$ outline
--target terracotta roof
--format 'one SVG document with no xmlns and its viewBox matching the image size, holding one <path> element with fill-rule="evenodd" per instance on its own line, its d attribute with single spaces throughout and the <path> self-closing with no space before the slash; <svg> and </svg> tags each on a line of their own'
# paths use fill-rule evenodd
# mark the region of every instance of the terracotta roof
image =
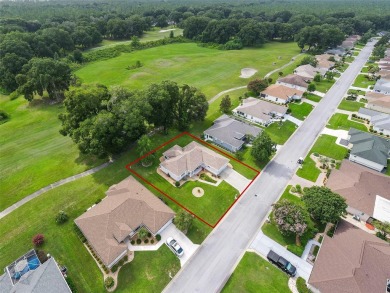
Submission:
<svg viewBox="0 0 390 293">
<path fill-rule="evenodd" d="M 161 164 L 161 166 L 178 176 L 186 172 L 195 170 L 203 164 L 205 164 L 217 170 L 218 170 L 228 163 L 230 161 L 228 159 L 205 147 L 194 141 L 183 148 L 179 146 L 175 145 L 170 149 L 163 153 L 163 155 L 170 158 L 164 160 Z M 174 148 L 175 153 L 171 152 Z"/>
<path fill-rule="evenodd" d="M 390 108 L 390 95 L 387 95 L 375 92 L 367 92 L 365 97 L 368 101 L 369 104 L 377 105 L 382 107 L 389 108 Z"/>
<path fill-rule="evenodd" d="M 276 81 L 281 82 L 288 84 L 294 85 L 306 88 L 306 90 L 308 86 L 308 82 L 310 82 L 311 78 L 305 78 L 305 77 L 294 74 L 290 74 L 285 77 L 280 78 Z"/>
<path fill-rule="evenodd" d="M 301 96 L 302 96 L 304 92 L 299 90 L 288 87 L 281 85 L 277 84 L 273 84 L 263 91 L 262 94 L 264 94 L 283 99 L 285 100 L 294 95 Z"/>
<path fill-rule="evenodd" d="M 271 119 L 271 114 L 274 113 L 278 113 L 282 115 L 286 114 L 288 108 L 283 106 L 278 105 L 258 99 L 254 98 L 248 98 L 244 100 L 243 101 L 243 105 L 240 106 L 236 108 L 236 110 L 260 119 L 267 121 Z"/>
<path fill-rule="evenodd" d="M 107 197 L 103 199 L 100 203 L 90 209 L 75 220 L 76 223 L 94 249 L 98 254 L 103 262 L 107 265 L 111 263 L 123 252 L 127 249 L 127 245 L 122 242 L 129 234 L 141 225 L 145 226 L 153 233 L 157 232 L 170 220 L 174 217 L 174 212 L 139 182 L 131 176 L 115 185 L 111 186 L 106 193 Z"/>
<path fill-rule="evenodd" d="M 384 293 L 386 290 L 386 282 L 390 275 L 390 244 L 377 237 L 362 230 L 343 220 L 341 220 L 332 239 L 325 235 L 308 282 L 323 293 Z"/>
<path fill-rule="evenodd" d="M 347 204 L 351 207 L 372 216 L 374 212 L 375 202 L 377 195 L 390 200 L 390 177 L 379 173 L 373 170 L 347 160 L 343 160 L 339 170 L 333 169 L 326 184 L 326 186 L 346 199 Z"/>
</svg>

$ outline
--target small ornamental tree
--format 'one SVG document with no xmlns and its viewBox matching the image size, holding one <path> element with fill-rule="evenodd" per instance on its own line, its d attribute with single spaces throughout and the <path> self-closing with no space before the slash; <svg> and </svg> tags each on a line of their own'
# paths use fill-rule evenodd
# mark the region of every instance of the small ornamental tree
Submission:
<svg viewBox="0 0 390 293">
<path fill-rule="evenodd" d="M 185 234 L 187 234 L 187 233 L 190 228 L 192 224 L 193 218 L 193 216 L 187 212 L 183 210 L 180 210 L 176 215 L 175 219 L 174 217 L 174 222 L 175 226 Z"/>
<path fill-rule="evenodd" d="M 42 234 L 39 234 L 35 235 L 32 239 L 33 244 L 38 247 L 39 246 L 43 245 L 44 241 L 44 235 Z"/>
<path fill-rule="evenodd" d="M 138 238 L 141 239 L 145 239 L 148 235 L 149 232 L 148 231 L 145 227 L 142 227 L 138 232 Z"/>
<path fill-rule="evenodd" d="M 263 132 L 255 138 L 252 144 L 251 154 L 256 160 L 260 162 L 264 162 L 268 161 L 273 152 L 274 152 L 276 145 L 265 131 L 261 131 Z"/>
<path fill-rule="evenodd" d="M 322 79 L 321 75 L 317 73 L 314 77 L 313 81 L 314 80 L 316 82 L 320 82 Z"/>
<path fill-rule="evenodd" d="M 138 141 L 138 143 L 137 150 L 140 157 L 142 157 L 149 153 L 152 149 L 152 144 L 150 139 L 147 135 L 143 135 Z M 150 154 L 143 158 L 141 162 L 144 167 L 146 166 L 150 166 L 151 163 L 154 158 L 154 154 Z"/>
<path fill-rule="evenodd" d="M 287 236 L 292 234 L 296 236 L 296 245 L 301 246 L 300 236 L 304 234 L 307 229 L 307 213 L 302 207 L 287 200 L 283 200 L 276 203 L 273 208 L 273 219 L 277 225 L 278 229 L 282 234 Z"/>
<path fill-rule="evenodd" d="M 346 205 L 345 199 L 338 194 L 332 192 L 329 188 L 316 186 L 304 189 L 304 194 L 302 198 L 310 214 L 314 219 L 319 221 L 324 224 L 329 222 L 333 223 L 337 222 L 342 215 L 346 213 L 347 203 Z"/>
<path fill-rule="evenodd" d="M 68 219 L 68 215 L 63 211 L 59 211 L 59 212 L 56 217 L 55 220 L 57 224 L 61 224 L 65 223 Z"/>
<path fill-rule="evenodd" d="M 115 283 L 113 278 L 111 277 L 107 277 L 104 282 L 106 288 L 109 289 L 113 287 Z"/>
<path fill-rule="evenodd" d="M 333 72 L 329 71 L 327 72 L 326 72 L 325 76 L 327 81 L 332 81 L 334 78 L 335 74 Z"/>
<path fill-rule="evenodd" d="M 259 95 L 261 91 L 265 90 L 268 86 L 268 82 L 266 80 L 260 79 L 257 79 L 250 81 L 247 86 L 248 91 L 250 91 L 256 94 L 257 95 Z"/>
<path fill-rule="evenodd" d="M 314 83 L 310 83 L 308 86 L 308 90 L 309 92 L 313 92 L 316 91 L 316 87 Z"/>
<path fill-rule="evenodd" d="M 300 65 L 304 65 L 309 64 L 313 66 L 313 68 L 314 66 L 315 68 L 318 63 L 318 62 L 314 56 L 308 55 L 310 56 L 306 56 L 301 60 Z"/>
<path fill-rule="evenodd" d="M 374 225 L 377 230 L 379 230 L 380 238 L 384 239 L 385 240 L 387 239 L 387 235 L 390 234 L 390 223 L 388 222 L 384 222 L 376 221 L 375 220 Z"/>
<path fill-rule="evenodd" d="M 220 108 L 221 112 L 226 113 L 228 113 L 230 110 L 231 104 L 231 100 L 229 95 L 226 95 L 226 96 L 222 98 L 220 105 Z"/>
</svg>

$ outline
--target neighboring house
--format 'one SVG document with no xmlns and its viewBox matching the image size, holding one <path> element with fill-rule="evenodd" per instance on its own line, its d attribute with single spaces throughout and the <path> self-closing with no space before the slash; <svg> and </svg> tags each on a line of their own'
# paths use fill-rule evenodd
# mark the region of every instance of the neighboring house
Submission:
<svg viewBox="0 0 390 293">
<path fill-rule="evenodd" d="M 332 238 L 325 234 L 311 273 L 308 283 L 322 293 L 386 293 L 386 287 L 387 281 L 390 277 L 390 245 L 385 241 L 356 227 L 342 219 L 338 224 L 337 228 Z"/>
<path fill-rule="evenodd" d="M 349 147 L 351 147 L 351 151 L 349 156 L 349 160 L 370 168 L 380 172 L 387 167 L 387 161 L 390 156 L 390 140 L 383 138 L 352 128 L 351 128 L 349 132 Z"/>
<path fill-rule="evenodd" d="M 145 187 L 131 176 L 117 184 L 110 187 L 106 193 L 106 197 L 101 202 L 89 209 L 83 214 L 75 220 L 75 222 L 103 263 L 110 268 L 127 254 L 129 238 L 136 234 L 140 228 L 145 227 L 148 231 L 154 235 L 161 233 L 173 220 L 175 213 L 158 198 Z"/>
<path fill-rule="evenodd" d="M 390 114 L 390 95 L 386 95 L 381 93 L 371 92 L 367 92 L 365 98 L 369 101 L 366 105 L 367 108 L 378 111 L 383 112 Z"/>
<path fill-rule="evenodd" d="M 348 40 L 343 41 L 341 45 L 341 47 L 347 50 L 349 50 L 353 48 L 355 44 L 355 42 L 351 40 L 347 39 Z"/>
<path fill-rule="evenodd" d="M 310 78 L 306 78 L 302 76 L 294 74 L 290 74 L 285 77 L 279 78 L 276 82 L 276 84 L 278 84 L 286 86 L 292 88 L 297 89 L 304 92 L 307 91 L 308 85 L 309 84 L 311 80 Z"/>
<path fill-rule="evenodd" d="M 273 122 L 273 121 L 282 119 L 286 113 L 288 109 L 287 107 L 278 105 L 262 100 L 254 98 L 248 98 L 243 100 L 242 104 L 233 110 L 233 113 L 249 121 L 261 124 L 266 126 Z"/>
<path fill-rule="evenodd" d="M 338 47 L 330 49 L 328 49 L 325 53 L 333 55 L 342 56 L 346 56 L 344 55 L 348 52 L 346 52 L 345 48 L 338 46 Z"/>
<path fill-rule="evenodd" d="M 375 74 L 378 76 L 379 76 L 384 79 L 390 79 L 390 70 L 381 70 L 377 73 Z"/>
<path fill-rule="evenodd" d="M 304 92 L 297 89 L 295 89 L 278 84 L 274 84 L 265 89 L 262 93 L 261 91 L 260 97 L 277 103 L 285 104 L 294 100 L 301 100 Z"/>
<path fill-rule="evenodd" d="M 380 112 L 369 109 L 364 108 L 360 108 L 357 114 L 357 116 L 361 118 L 366 119 L 371 123 L 373 130 L 383 135 L 389 135 L 390 137 L 390 115 L 385 113 Z"/>
<path fill-rule="evenodd" d="M 380 78 L 376 83 L 374 87 L 374 91 L 377 92 L 382 93 L 388 95 L 390 95 L 390 80 L 388 79 Z"/>
<path fill-rule="evenodd" d="M 319 68 L 328 71 L 334 67 L 335 66 L 335 62 L 331 61 L 329 61 L 329 57 L 330 59 L 331 57 L 339 59 L 338 57 L 333 56 L 329 54 L 322 54 L 320 55 L 316 55 L 315 57 L 318 63 L 317 64 L 316 68 Z"/>
<path fill-rule="evenodd" d="M 347 211 L 349 214 L 359 216 L 362 221 L 366 221 L 371 217 L 372 217 L 380 221 L 386 221 L 390 222 L 390 177 L 379 173 L 363 166 L 354 163 L 344 159 L 339 169 L 333 169 L 327 181 L 326 186 L 334 192 L 339 194 L 344 198 L 345 198 L 348 205 Z"/>
<path fill-rule="evenodd" d="M 201 171 L 205 169 L 212 173 L 213 175 L 218 176 L 227 168 L 229 161 L 228 159 L 205 147 L 196 142 L 193 141 L 183 148 L 177 145 L 174 146 L 162 154 L 164 158 L 160 165 L 161 170 L 175 180 L 179 181 L 186 177 L 192 177 L 196 175 Z"/>
<path fill-rule="evenodd" d="M 43 293 L 70 293 L 72 292 L 67 283 L 54 258 L 51 257 L 43 263 L 40 262 L 34 250 L 31 250 L 24 255 L 5 268 L 5 274 L 0 276 L 0 293 L 28 293 L 32 292 Z"/>
<path fill-rule="evenodd" d="M 305 78 L 313 79 L 317 74 L 320 74 L 322 76 L 324 76 L 327 71 L 326 69 L 318 68 L 311 66 L 313 65 L 307 64 L 306 65 L 302 65 L 297 67 L 294 71 L 294 73 Z"/>
<path fill-rule="evenodd" d="M 384 70 L 389 71 L 390 69 L 390 65 L 378 64 L 378 67 L 382 70 Z"/>
<path fill-rule="evenodd" d="M 247 135 L 253 135 L 251 136 L 256 137 L 261 133 L 261 129 L 252 125 L 231 118 L 226 115 L 221 116 L 221 117 L 214 121 L 214 123 L 211 127 L 204 131 L 204 135 L 206 140 L 210 140 L 221 147 L 233 152 L 240 150 L 245 143 Z"/>
</svg>

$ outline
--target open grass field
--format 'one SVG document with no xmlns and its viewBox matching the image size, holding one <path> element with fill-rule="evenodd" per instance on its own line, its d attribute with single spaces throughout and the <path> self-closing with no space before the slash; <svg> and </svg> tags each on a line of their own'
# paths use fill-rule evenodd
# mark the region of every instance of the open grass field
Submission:
<svg viewBox="0 0 390 293">
<path fill-rule="evenodd" d="M 248 79 L 240 78 L 241 69 L 247 67 L 255 68 L 259 72 L 253 77 L 263 77 L 266 73 L 287 63 L 291 58 L 299 53 L 299 49 L 295 43 L 284 43 L 275 42 L 265 44 L 262 48 L 225 51 L 201 47 L 194 43 L 174 44 L 128 53 L 124 53 L 118 57 L 107 60 L 90 63 L 76 71 L 76 75 L 85 83 L 101 83 L 107 85 L 122 85 L 131 89 L 143 89 L 151 83 L 155 83 L 165 80 L 172 80 L 181 84 L 185 83 L 199 88 L 210 98 L 223 90 L 248 83 Z M 134 64 L 137 60 L 141 61 L 145 66 L 132 70 L 127 70 L 126 66 Z M 282 59 L 277 58 L 282 55 Z"/>
<path fill-rule="evenodd" d="M 341 103 L 339 104 L 338 109 L 354 112 L 357 112 L 360 108 L 364 108 L 365 104 L 363 103 L 343 99 Z"/>
<path fill-rule="evenodd" d="M 375 85 L 376 81 L 374 80 L 368 80 L 367 75 L 361 74 L 359 74 L 356 78 L 353 84 L 354 87 L 365 88 Z"/>
<path fill-rule="evenodd" d="M 116 292 L 138 292 L 142 293 L 157 292 L 161 292 L 170 281 L 169 272 L 173 276 L 180 270 L 180 262 L 179 260 L 166 245 L 163 245 L 159 250 L 155 251 L 136 252 L 133 261 L 127 264 L 119 270 L 118 281 L 119 285 L 115 291 Z"/>
<path fill-rule="evenodd" d="M 288 106 L 291 111 L 290 115 L 300 120 L 304 120 L 310 113 L 313 109 L 314 107 L 310 104 L 304 102 L 300 104 L 294 103 L 290 103 Z"/>
<path fill-rule="evenodd" d="M 316 166 L 314 161 L 310 158 L 310 154 L 315 153 L 337 160 L 342 160 L 347 153 L 347 149 L 343 147 L 336 144 L 336 137 L 328 135 L 322 134 L 317 140 L 305 159 L 304 163 L 302 168 L 298 169 L 297 175 L 310 181 L 315 182 L 321 172 Z"/>
<path fill-rule="evenodd" d="M 339 130 L 337 129 L 345 130 L 349 131 L 350 128 L 355 128 L 359 130 L 366 131 L 368 131 L 367 127 L 364 124 L 357 122 L 349 120 L 347 114 L 335 113 L 331 118 L 328 123 L 327 127 L 331 129 L 334 129 Z"/>
<path fill-rule="evenodd" d="M 236 293 L 240 292 L 253 293 L 287 293 L 291 292 L 288 286 L 288 276 L 276 267 L 253 252 L 246 252 L 238 265 L 226 284 L 221 293 Z"/>
<path fill-rule="evenodd" d="M 289 121 L 283 121 L 281 125 L 278 123 L 273 123 L 269 126 L 265 128 L 265 132 L 270 136 L 271 140 L 280 145 L 284 144 L 293 133 L 296 129 L 297 127 L 293 122 Z"/>
<path fill-rule="evenodd" d="M 77 147 L 72 140 L 59 134 L 60 124 L 57 116 L 62 110 L 61 105 L 29 104 L 23 97 L 10 101 L 8 96 L 0 96 L 0 107 L 12 116 L 9 121 L 0 125 L 1 146 L 0 151 L 0 180 L 1 184 L 0 201 L 0 211 L 6 208 L 30 194 L 47 185 L 59 180 L 84 171 L 102 163 L 102 160 L 97 160 L 92 157 L 80 155 Z"/>
</svg>

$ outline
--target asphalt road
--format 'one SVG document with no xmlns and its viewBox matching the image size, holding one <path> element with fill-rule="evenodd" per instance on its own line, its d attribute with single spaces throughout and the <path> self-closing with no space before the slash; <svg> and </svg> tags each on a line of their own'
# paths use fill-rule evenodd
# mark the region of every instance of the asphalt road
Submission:
<svg viewBox="0 0 390 293">
<path fill-rule="evenodd" d="M 253 238 L 257 233 L 272 204 L 279 198 L 298 166 L 296 162 L 299 157 L 305 157 L 318 136 L 337 107 L 344 95 L 367 60 L 373 48 L 373 43 L 369 43 L 360 53 L 354 61 L 311 113 L 304 122 L 274 158 L 226 216 L 224 220 L 216 227 L 193 256 L 162 292 L 219 292 L 225 284 Z"/>
</svg>

